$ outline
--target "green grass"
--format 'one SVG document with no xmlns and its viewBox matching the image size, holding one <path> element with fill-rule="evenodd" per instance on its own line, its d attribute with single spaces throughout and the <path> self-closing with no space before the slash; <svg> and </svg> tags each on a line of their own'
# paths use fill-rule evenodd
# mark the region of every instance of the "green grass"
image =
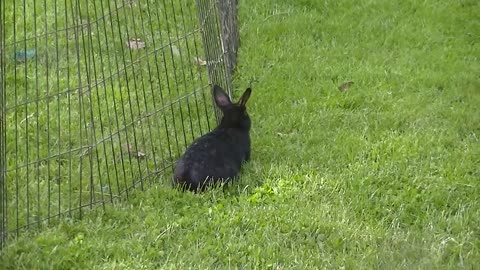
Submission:
<svg viewBox="0 0 480 270">
<path fill-rule="evenodd" d="M 199 195 L 172 190 L 167 183 L 153 185 L 144 192 L 137 192 L 126 201 L 102 211 L 90 211 L 83 220 L 65 220 L 56 226 L 22 235 L 5 249 L 0 262 L 7 269 L 55 268 L 60 269 L 203 269 L 207 268 L 310 269 L 476 269 L 480 263 L 480 190 L 480 115 L 477 108 L 480 103 L 480 32 L 477 1 L 324 1 L 308 0 L 286 1 L 262 1 L 246 0 L 240 2 L 241 47 L 235 81 L 237 97 L 250 79 L 257 78 L 249 104 L 249 111 L 253 120 L 252 137 L 253 145 L 252 160 L 244 167 L 240 180 L 224 191 L 215 190 Z M 337 91 L 337 86 L 346 81 L 353 81 L 354 85 L 346 92 Z"/>
</svg>

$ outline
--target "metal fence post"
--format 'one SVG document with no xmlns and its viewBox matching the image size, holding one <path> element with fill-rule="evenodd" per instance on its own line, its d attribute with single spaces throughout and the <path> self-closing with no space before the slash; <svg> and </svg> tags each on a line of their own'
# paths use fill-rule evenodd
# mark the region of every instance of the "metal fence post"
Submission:
<svg viewBox="0 0 480 270">
<path fill-rule="evenodd" d="M 0 253 L 1 255 L 1 250 L 5 243 L 7 215 L 6 208 L 6 195 L 5 170 L 5 119 L 4 114 L 5 116 L 4 107 L 5 109 L 4 98 L 4 80 L 3 76 L 4 72 L 4 36 L 3 31 L 5 25 L 4 16 L 5 11 L 4 6 L 4 1 L 0 1 Z"/>
<path fill-rule="evenodd" d="M 239 35 L 237 19 L 237 8 L 238 0 L 225 0 L 218 2 L 218 6 L 220 18 L 221 32 L 222 45 L 225 56 L 226 65 L 227 73 L 227 83 L 229 84 L 229 88 L 232 89 L 232 78 L 234 70 L 236 66 L 236 62 L 239 43 Z"/>
<path fill-rule="evenodd" d="M 236 63 L 236 55 L 238 44 L 238 29 L 236 29 L 236 15 L 237 11 L 236 6 L 236 0 L 221 1 L 213 0 L 196 0 L 200 29 L 203 42 L 208 72 L 209 80 L 211 87 L 215 84 L 219 85 L 226 89 L 230 97 L 233 98 L 232 73 Z M 221 113 L 217 108 L 216 113 L 217 121 L 220 120 Z"/>
</svg>

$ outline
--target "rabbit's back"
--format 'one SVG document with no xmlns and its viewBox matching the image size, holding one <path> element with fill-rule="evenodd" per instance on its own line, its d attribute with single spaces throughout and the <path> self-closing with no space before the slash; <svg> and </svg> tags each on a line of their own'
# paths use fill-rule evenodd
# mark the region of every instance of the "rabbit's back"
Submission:
<svg viewBox="0 0 480 270">
<path fill-rule="evenodd" d="M 185 153 L 178 162 L 174 174 L 174 183 L 187 186 L 190 190 L 195 190 L 199 187 L 203 187 L 204 181 L 208 184 L 232 179 L 237 175 L 241 167 L 243 161 L 248 160 L 250 153 L 250 140 L 248 132 L 235 129 L 217 129 L 199 138 L 187 149 Z"/>
</svg>

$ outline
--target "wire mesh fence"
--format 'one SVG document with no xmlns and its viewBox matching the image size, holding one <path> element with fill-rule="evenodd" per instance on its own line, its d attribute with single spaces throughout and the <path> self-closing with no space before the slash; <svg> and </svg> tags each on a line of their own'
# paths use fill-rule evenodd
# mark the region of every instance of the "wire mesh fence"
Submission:
<svg viewBox="0 0 480 270">
<path fill-rule="evenodd" d="M 228 33 L 236 33 L 236 19 L 227 17 L 236 16 L 236 1 L 218 2 L 214 0 L 161 0 L 122 0 L 100 1 L 60 0 L 0 0 L 0 212 L 0 247 L 4 245 L 8 236 L 16 236 L 24 229 L 54 222 L 64 215 L 81 218 L 86 209 L 111 203 L 120 198 L 127 198 L 134 188 L 144 189 L 155 180 L 169 180 L 172 165 L 193 139 L 213 128 L 218 115 L 211 98 L 211 84 L 220 84 L 231 91 L 231 76 L 236 56 L 236 44 L 231 45 L 232 39 Z"/>
</svg>

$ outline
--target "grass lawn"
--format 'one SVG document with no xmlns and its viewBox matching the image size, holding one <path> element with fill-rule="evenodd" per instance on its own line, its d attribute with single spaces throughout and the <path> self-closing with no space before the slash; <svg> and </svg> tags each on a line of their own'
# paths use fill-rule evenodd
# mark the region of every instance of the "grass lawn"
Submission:
<svg viewBox="0 0 480 270">
<path fill-rule="evenodd" d="M 167 183 L 158 183 L 130 196 L 129 200 L 103 211 L 89 211 L 82 221 L 68 220 L 39 232 L 25 233 L 8 245 L 0 260 L 1 269 L 204 269 L 208 268 L 283 269 L 476 269 L 480 263 L 480 112 L 480 22 L 478 1 L 396 1 L 244 0 L 240 2 L 241 47 L 235 81 L 237 98 L 251 79 L 256 79 L 248 108 L 253 121 L 252 136 L 253 148 L 251 161 L 244 167 L 240 180 L 224 191 L 214 190 L 198 195 L 173 191 Z M 338 86 L 347 81 L 355 82 L 347 91 L 339 91 Z"/>
</svg>

